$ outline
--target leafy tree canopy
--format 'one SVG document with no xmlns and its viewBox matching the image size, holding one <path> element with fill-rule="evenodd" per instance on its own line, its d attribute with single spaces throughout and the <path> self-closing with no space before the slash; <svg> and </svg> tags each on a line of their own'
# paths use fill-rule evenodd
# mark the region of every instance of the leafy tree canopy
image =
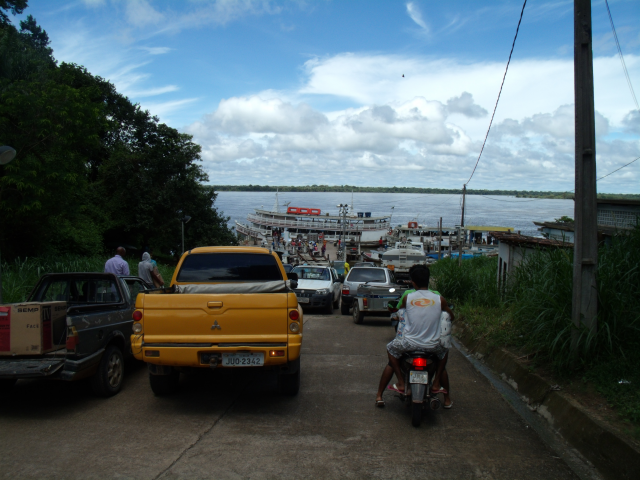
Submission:
<svg viewBox="0 0 640 480">
<path fill-rule="evenodd" d="M 235 243 L 235 236 L 227 227 L 227 220 L 214 207 L 216 192 L 203 184 L 209 180 L 200 163 L 200 146 L 192 142 L 192 137 L 165 125 L 118 92 L 109 81 L 93 75 L 81 66 L 67 63 L 57 64 L 46 32 L 31 15 L 20 23 L 20 32 L 8 22 L 6 12 L 21 13 L 26 6 L 26 0 L 0 0 L 0 87 L 0 145 L 10 145 L 16 149 L 18 156 L 10 163 L 0 167 L 0 212 L 4 226 L 0 231 L 0 247 L 4 257 L 27 256 L 62 253 L 91 253 L 124 244 L 140 250 L 150 248 L 158 254 L 174 255 L 180 252 L 181 229 L 180 216 L 189 214 L 193 219 L 185 228 L 186 245 L 190 247 Z"/>
</svg>

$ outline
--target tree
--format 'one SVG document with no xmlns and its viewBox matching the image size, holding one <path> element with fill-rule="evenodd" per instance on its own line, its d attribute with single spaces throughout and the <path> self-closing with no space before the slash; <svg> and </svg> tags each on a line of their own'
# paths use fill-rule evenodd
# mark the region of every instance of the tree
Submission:
<svg viewBox="0 0 640 480">
<path fill-rule="evenodd" d="M 14 15 L 21 14 L 27 6 L 28 0 L 0 0 L 0 28 L 2 28 L 3 24 L 9 24 L 9 16 L 4 12 L 9 11 Z"/>
</svg>

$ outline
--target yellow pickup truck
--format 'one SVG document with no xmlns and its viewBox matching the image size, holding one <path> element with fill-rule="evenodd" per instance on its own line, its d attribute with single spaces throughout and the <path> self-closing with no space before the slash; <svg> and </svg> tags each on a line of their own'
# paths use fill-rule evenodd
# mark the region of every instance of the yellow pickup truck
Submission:
<svg viewBox="0 0 640 480">
<path fill-rule="evenodd" d="M 147 363 L 151 388 L 156 395 L 171 393 L 178 388 L 180 372 L 190 368 L 230 369 L 244 367 L 277 370 L 280 392 L 291 396 L 298 393 L 300 382 L 300 352 L 302 340 L 303 314 L 293 289 L 297 286 L 295 275 L 288 277 L 277 254 L 264 248 L 230 247 L 201 247 L 186 252 L 178 263 L 169 288 L 163 290 L 138 294 L 133 315 L 132 351 L 136 358 Z"/>
</svg>

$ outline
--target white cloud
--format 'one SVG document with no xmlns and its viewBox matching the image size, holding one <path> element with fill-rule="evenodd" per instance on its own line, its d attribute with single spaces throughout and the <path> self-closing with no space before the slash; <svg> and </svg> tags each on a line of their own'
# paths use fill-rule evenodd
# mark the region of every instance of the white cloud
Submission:
<svg viewBox="0 0 640 480">
<path fill-rule="evenodd" d="M 147 51 L 149 54 L 154 55 L 159 55 L 168 53 L 170 51 L 174 49 L 167 47 L 139 47 L 143 50 Z"/>
<path fill-rule="evenodd" d="M 147 90 L 131 91 L 128 92 L 128 96 L 133 97 L 144 97 L 155 96 L 171 92 L 178 91 L 179 87 L 175 85 L 166 85 L 168 86 L 146 89 Z"/>
<path fill-rule="evenodd" d="M 161 120 L 165 121 L 167 120 L 162 118 L 189 104 L 191 104 L 199 100 L 199 98 L 188 98 L 184 99 L 162 102 L 158 103 L 153 103 L 141 102 L 141 106 L 145 109 L 149 110 L 152 115 L 156 115 L 161 118 Z"/>
<path fill-rule="evenodd" d="M 263 99 L 257 96 L 233 98 L 221 101 L 215 113 L 208 117 L 208 122 L 212 128 L 228 133 L 239 134 L 252 132 L 257 133 L 296 133 L 311 132 L 319 125 L 327 123 L 326 117 L 305 104 L 300 104 L 296 106 L 278 99 Z"/>
<path fill-rule="evenodd" d="M 345 183 L 455 187 L 467 180 L 479 152 L 505 65 L 481 62 L 464 64 L 453 61 L 399 56 L 346 54 L 322 59 L 316 58 L 305 63 L 306 78 L 299 90 L 289 92 L 267 91 L 257 95 L 235 97 L 221 101 L 217 109 L 186 129 L 203 148 L 203 158 L 214 182 L 243 183 L 281 183 L 292 175 L 291 184 L 341 184 Z M 574 165 L 573 70 L 571 62 L 559 60 L 524 60 L 512 65 L 489 139 L 472 184 L 473 188 L 508 188 L 554 190 L 569 190 L 573 188 Z M 630 133 L 636 122 L 623 95 L 613 95 L 610 90 L 625 87 L 624 80 L 613 74 L 617 59 L 606 57 L 595 59 L 598 174 L 603 175 L 640 155 L 640 134 L 622 140 L 616 137 L 626 129 Z M 640 180 L 640 169 L 630 169 L 613 182 L 608 178 L 598 184 L 599 191 L 636 191 Z M 325 113 L 314 108 L 315 98 L 348 99 L 358 106 Z M 630 72 L 640 71 L 639 58 L 630 56 Z"/>
<path fill-rule="evenodd" d="M 153 8 L 147 0 L 126 0 L 125 7 L 127 21 L 132 25 L 139 26 L 155 25 L 165 20 L 165 16 Z"/>
<path fill-rule="evenodd" d="M 421 12 L 416 4 L 412 2 L 408 2 L 406 5 L 407 12 L 411 19 L 418 25 L 423 29 L 428 32 L 429 28 L 427 24 L 424 20 Z"/>
</svg>

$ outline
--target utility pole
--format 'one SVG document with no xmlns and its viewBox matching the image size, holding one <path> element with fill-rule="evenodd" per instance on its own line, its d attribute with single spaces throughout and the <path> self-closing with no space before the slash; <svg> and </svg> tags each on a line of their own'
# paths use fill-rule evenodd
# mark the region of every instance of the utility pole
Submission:
<svg viewBox="0 0 640 480">
<path fill-rule="evenodd" d="M 574 83 L 575 107 L 575 224 L 572 312 L 573 327 L 571 349 L 576 355 L 581 326 L 585 327 L 595 334 L 597 327 L 597 296 L 596 279 L 598 246 L 597 240 L 596 146 L 595 135 L 593 67 L 591 11 L 591 0 L 574 0 Z"/>
<path fill-rule="evenodd" d="M 461 226 L 459 232 L 458 238 L 459 250 L 458 265 L 461 266 L 462 262 L 462 254 L 463 246 L 465 242 L 464 223 L 465 199 L 466 201 L 466 183 L 463 187 L 462 201 L 461 218 Z M 462 237 L 462 242 L 461 239 L 461 235 Z"/>
<path fill-rule="evenodd" d="M 438 259 L 439 261 L 442 257 L 442 253 L 441 249 L 442 245 L 442 217 L 440 217 L 439 222 L 439 226 L 438 245 Z"/>
<path fill-rule="evenodd" d="M 343 254 L 343 261 L 347 261 L 346 256 L 346 216 L 348 208 L 348 204 L 340 204 L 336 206 L 339 208 L 339 214 L 342 218 L 341 232 L 340 239 L 340 245 L 342 246 Z"/>
</svg>

